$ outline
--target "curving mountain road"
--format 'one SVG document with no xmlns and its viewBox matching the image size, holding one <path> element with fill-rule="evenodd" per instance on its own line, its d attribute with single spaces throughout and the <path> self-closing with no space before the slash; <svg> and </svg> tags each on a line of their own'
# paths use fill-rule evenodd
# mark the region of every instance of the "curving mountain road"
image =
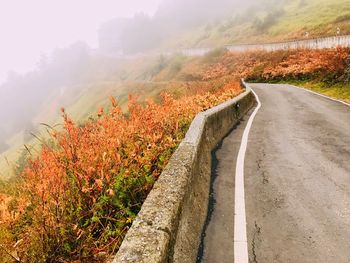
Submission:
<svg viewBox="0 0 350 263">
<path fill-rule="evenodd" d="M 251 128 L 245 159 L 244 183 L 247 230 L 247 244 L 250 263 L 290 262 L 350 262 L 350 107 L 345 105 L 291 86 L 285 85 L 250 84 L 262 103 Z M 223 263 L 234 262 L 235 188 L 235 172 L 237 155 L 249 115 L 225 138 L 214 153 L 212 204 L 199 255 L 198 262 Z"/>
</svg>

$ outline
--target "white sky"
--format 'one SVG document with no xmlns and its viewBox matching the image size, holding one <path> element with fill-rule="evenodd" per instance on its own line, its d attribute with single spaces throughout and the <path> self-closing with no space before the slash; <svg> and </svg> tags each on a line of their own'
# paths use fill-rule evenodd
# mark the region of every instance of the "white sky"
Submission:
<svg viewBox="0 0 350 263">
<path fill-rule="evenodd" d="M 112 18 L 119 17 L 130 17 L 135 13 L 141 11 L 151 14 L 155 12 L 157 7 L 162 0 L 0 0 L 0 84 L 4 81 L 8 71 L 13 70 L 17 72 L 22 73 L 34 68 L 41 54 L 50 52 L 57 47 L 64 47 L 81 40 L 86 42 L 92 47 L 97 47 L 97 30 L 100 24 Z"/>
</svg>

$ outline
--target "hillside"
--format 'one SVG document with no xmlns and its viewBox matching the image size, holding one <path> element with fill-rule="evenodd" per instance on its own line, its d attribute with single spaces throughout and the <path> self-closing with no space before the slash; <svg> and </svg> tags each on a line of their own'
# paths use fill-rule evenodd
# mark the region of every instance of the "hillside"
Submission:
<svg viewBox="0 0 350 263">
<path fill-rule="evenodd" d="M 90 58 L 88 70 L 81 68 L 78 77 L 84 76 L 81 80 L 75 77 L 74 81 L 60 84 L 46 82 L 42 85 L 47 88 L 44 94 L 40 94 L 40 100 L 34 100 L 36 91 L 20 99 L 21 107 L 15 108 L 18 103 L 18 99 L 7 96 L 0 97 L 0 102 L 8 104 L 7 111 L 1 113 L 3 122 L 0 126 L 0 132 L 2 127 L 8 127 L 8 134 L 0 134 L 0 156 L 0 178 L 8 178 L 14 175 L 18 167 L 24 164 L 20 161 L 28 155 L 24 144 L 30 149 L 34 147 L 33 152 L 42 144 L 41 140 L 47 137 L 47 125 L 53 127 L 60 127 L 62 122 L 60 108 L 64 107 L 67 113 L 79 123 L 83 123 L 96 113 L 99 108 L 110 106 L 108 96 L 117 97 L 119 105 L 123 111 L 127 110 L 128 94 L 133 93 L 140 94 L 140 101 L 148 97 L 156 97 L 166 88 L 164 84 L 151 82 L 151 77 L 164 67 L 167 62 L 163 57 L 149 57 L 128 59 L 118 59 Z M 28 87 L 49 77 L 48 73 L 44 72 L 35 78 L 31 74 L 9 83 L 7 85 L 17 92 L 21 92 L 26 86 L 15 85 L 18 81 L 23 82 L 28 81 Z M 22 116 L 17 118 L 16 114 Z"/>
<path fill-rule="evenodd" d="M 320 37 L 323 36 L 332 36 L 336 35 L 338 26 L 340 30 L 340 34 L 350 34 L 350 0 L 297 0 L 287 1 L 276 0 L 274 1 L 260 1 L 260 4 L 253 5 L 249 8 L 220 20 L 214 20 L 209 22 L 190 31 L 183 30 L 178 36 L 170 41 L 165 41 L 162 47 L 207 47 L 220 46 L 228 44 L 243 43 L 260 43 L 282 41 L 295 39 Z"/>
</svg>

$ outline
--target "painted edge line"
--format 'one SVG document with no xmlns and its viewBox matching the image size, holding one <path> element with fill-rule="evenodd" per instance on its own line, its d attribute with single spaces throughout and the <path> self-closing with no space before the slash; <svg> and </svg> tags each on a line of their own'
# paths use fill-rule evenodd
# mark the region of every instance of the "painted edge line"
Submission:
<svg viewBox="0 0 350 263">
<path fill-rule="evenodd" d="M 317 95 L 330 100 L 341 103 L 345 105 L 350 107 L 350 103 L 348 103 L 342 100 L 336 99 L 320 93 L 313 91 L 303 87 L 292 85 L 287 84 L 287 85 L 292 86 L 299 89 L 309 92 L 309 93 Z"/>
<path fill-rule="evenodd" d="M 245 156 L 248 143 L 250 129 L 251 129 L 254 119 L 261 106 L 261 103 L 256 93 L 251 88 L 251 90 L 255 97 L 258 104 L 254 111 L 250 117 L 247 124 L 242 137 L 240 148 L 238 154 L 236 165 L 235 178 L 235 204 L 234 227 L 234 263 L 248 263 L 249 259 L 248 251 L 247 238 L 247 230 L 245 204 L 244 176 L 244 168 Z M 245 85 L 249 85 L 245 83 Z"/>
</svg>

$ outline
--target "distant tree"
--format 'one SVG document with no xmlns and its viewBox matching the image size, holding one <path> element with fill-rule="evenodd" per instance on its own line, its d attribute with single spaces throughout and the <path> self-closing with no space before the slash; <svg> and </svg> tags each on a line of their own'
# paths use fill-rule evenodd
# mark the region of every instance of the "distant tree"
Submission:
<svg viewBox="0 0 350 263">
<path fill-rule="evenodd" d="M 122 34 L 122 45 L 124 53 L 138 53 L 153 48 L 158 42 L 158 33 L 155 29 L 154 25 L 150 17 L 143 13 L 139 13 L 134 16 L 134 18 L 126 25 Z"/>
<path fill-rule="evenodd" d="M 9 148 L 8 144 L 4 141 L 0 139 L 0 153 L 5 151 Z"/>
<path fill-rule="evenodd" d="M 48 57 L 44 54 L 43 53 L 40 57 L 39 62 L 38 61 L 37 66 L 38 70 L 46 70 L 46 69 L 48 65 Z"/>
<path fill-rule="evenodd" d="M 258 31 L 263 32 L 265 32 L 276 23 L 279 17 L 283 15 L 284 11 L 283 9 L 278 9 L 268 13 L 268 15 L 263 19 L 261 19 L 257 17 L 256 18 L 253 23 L 253 27 Z"/>
</svg>

